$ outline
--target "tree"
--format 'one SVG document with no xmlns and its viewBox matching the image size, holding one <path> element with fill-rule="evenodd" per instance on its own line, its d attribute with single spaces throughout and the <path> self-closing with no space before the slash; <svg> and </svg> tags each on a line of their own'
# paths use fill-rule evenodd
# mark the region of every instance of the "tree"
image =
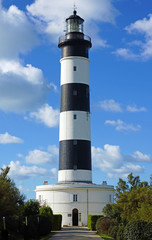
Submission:
<svg viewBox="0 0 152 240">
<path fill-rule="evenodd" d="M 8 175 L 10 168 L 8 167 L 5 168 L 2 168 L 0 174 L 0 218 L 1 220 L 4 215 L 6 218 L 10 218 L 14 215 L 19 215 L 24 202 L 25 196 L 21 194 L 17 187 L 16 187 L 14 182 L 8 176 Z"/>
<path fill-rule="evenodd" d="M 116 226 L 111 226 L 109 231 L 110 231 L 116 235 L 116 230 L 117 232 L 117 238 L 122 240 L 123 238 L 124 240 L 124 230 L 126 225 L 131 226 L 127 223 L 135 222 L 138 226 L 138 222 L 143 221 L 148 222 L 148 223 L 150 227 L 149 228 L 147 227 L 146 238 L 143 237 L 145 233 L 141 231 L 141 239 L 146 239 L 146 240 L 151 239 L 152 233 L 151 217 L 152 215 L 152 184 L 148 185 L 148 182 L 145 181 L 141 182 L 139 176 L 134 177 L 132 173 L 131 172 L 128 176 L 128 181 L 124 181 L 124 180 L 120 178 L 115 192 L 116 198 L 116 203 L 112 204 L 108 204 L 104 207 L 103 211 L 106 217 L 112 218 L 113 219 Z M 136 236 L 136 232 L 134 229 L 133 231 Z M 136 239 L 134 238 L 125 238 L 128 239 Z"/>
<path fill-rule="evenodd" d="M 121 215 L 120 217 L 121 213 L 121 210 L 119 205 L 114 203 L 115 204 L 111 204 L 109 203 L 103 208 L 103 212 L 106 217 L 116 219 L 118 223 L 121 222 Z"/>
<path fill-rule="evenodd" d="M 134 220 L 142 220 L 149 221 L 150 219 L 150 214 L 152 214 L 152 190 L 151 186 L 148 185 L 148 182 L 144 181 L 145 182 L 141 182 L 139 176 L 134 177 L 132 173 L 130 173 L 127 178 L 128 178 L 128 182 L 125 181 L 121 179 L 119 179 L 118 185 L 116 188 L 116 194 L 117 204 L 116 204 L 119 208 L 121 212 L 120 217 L 121 215 L 122 220 L 126 222 Z M 149 210 L 149 215 L 148 213 Z"/>
<path fill-rule="evenodd" d="M 119 181 L 116 187 L 116 189 L 115 193 L 116 199 L 119 199 L 124 193 L 128 191 L 129 187 L 129 185 L 125 182 L 127 181 L 122 180 L 124 179 L 119 178 Z"/>
<path fill-rule="evenodd" d="M 132 173 L 130 173 L 127 178 L 128 178 L 128 183 L 129 183 L 131 187 L 130 186 L 131 190 L 133 189 L 137 189 L 138 188 L 140 184 L 140 180 L 139 176 L 134 177 Z"/>
<path fill-rule="evenodd" d="M 152 173 L 150 176 L 150 186 L 152 186 Z"/>
<path fill-rule="evenodd" d="M 127 222 L 135 220 L 138 220 L 151 221 L 152 211 L 152 189 L 151 189 L 147 187 L 141 187 L 141 186 L 136 189 L 133 189 L 126 193 L 119 199 L 117 203 L 120 207 L 121 211 L 121 218 L 126 220 Z"/>
<path fill-rule="evenodd" d="M 39 214 L 40 206 L 39 201 L 32 199 L 28 200 L 28 201 L 24 203 L 24 216 L 28 216 L 37 215 Z"/>
<path fill-rule="evenodd" d="M 115 194 L 116 200 L 117 200 L 126 193 L 132 190 L 137 189 L 140 187 L 149 187 L 148 182 L 146 181 L 141 182 L 139 176 L 134 177 L 132 173 L 130 173 L 127 178 L 128 180 L 127 182 L 120 178 L 119 177 L 119 182 L 118 182 L 116 187 Z"/>
</svg>

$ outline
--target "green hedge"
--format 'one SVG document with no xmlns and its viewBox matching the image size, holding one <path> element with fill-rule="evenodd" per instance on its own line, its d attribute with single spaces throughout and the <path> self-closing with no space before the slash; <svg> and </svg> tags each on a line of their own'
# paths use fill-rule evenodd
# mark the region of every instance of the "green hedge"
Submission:
<svg viewBox="0 0 152 240">
<path fill-rule="evenodd" d="M 115 239 L 117 239 L 118 225 L 115 225 L 111 224 L 108 230 L 108 235 Z"/>
<path fill-rule="evenodd" d="M 136 221 L 131 222 L 127 224 L 124 230 L 124 240 L 151 240 L 152 238 L 152 223 L 148 223 L 144 221 L 140 220 L 136 220 Z"/>
<path fill-rule="evenodd" d="M 145 227 L 144 230 L 144 236 L 146 240 L 151 240 L 152 238 L 152 222 L 148 222 Z"/>
<path fill-rule="evenodd" d="M 51 222 L 49 218 L 45 216 L 41 215 L 37 215 L 39 216 L 28 216 L 27 221 L 27 226 L 23 225 L 22 233 L 26 239 L 30 240 L 31 239 L 36 239 L 40 236 L 43 236 L 49 234 L 51 231 Z"/>
<path fill-rule="evenodd" d="M 47 217 L 50 219 L 51 223 L 53 222 L 53 213 L 52 209 L 48 206 L 42 206 L 40 209 L 39 214 Z"/>
<path fill-rule="evenodd" d="M 117 235 L 116 239 L 119 240 L 124 240 L 124 236 L 123 238 L 124 232 L 124 228 L 125 228 L 123 224 L 120 224 L 118 227 Z"/>
<path fill-rule="evenodd" d="M 53 221 L 52 226 L 52 230 L 60 230 L 61 229 L 62 219 L 62 215 L 58 214 L 54 215 L 53 216 Z"/>
<path fill-rule="evenodd" d="M 106 217 L 102 217 L 98 219 L 96 225 L 96 229 L 98 233 L 108 234 L 108 232 L 109 228 L 114 226 L 114 221 L 110 218 Z"/>
<path fill-rule="evenodd" d="M 96 223 L 99 218 L 104 217 L 103 215 L 88 215 L 88 227 L 90 230 L 94 230 L 95 232 L 96 228 Z"/>
</svg>

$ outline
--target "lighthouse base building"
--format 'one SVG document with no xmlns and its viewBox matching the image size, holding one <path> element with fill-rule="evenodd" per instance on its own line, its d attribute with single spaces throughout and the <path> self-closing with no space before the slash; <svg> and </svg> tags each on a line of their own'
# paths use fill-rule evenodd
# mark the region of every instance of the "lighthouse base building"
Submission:
<svg viewBox="0 0 152 240">
<path fill-rule="evenodd" d="M 73 183 L 66 184 L 46 185 L 36 186 L 36 199 L 40 201 L 40 204 L 50 206 L 53 211 L 53 214 L 62 214 L 62 226 L 87 226 L 88 222 L 88 215 L 98 215 L 102 214 L 102 210 L 104 206 L 108 203 L 113 203 L 114 193 L 113 186 L 109 185 L 105 182 L 101 185 L 82 183 Z"/>
<path fill-rule="evenodd" d="M 36 199 L 38 199 L 42 205 L 44 204 L 50 206 L 52 209 L 54 214 L 62 214 L 62 225 L 73 226 L 84 226 L 88 224 L 88 215 L 98 215 L 102 214 L 103 207 L 108 203 L 113 203 L 114 193 L 114 187 L 106 184 L 105 180 L 100 186 L 92 183 L 91 145 L 90 122 L 90 101 L 89 78 L 89 60 L 88 56 L 89 50 L 92 47 L 91 38 L 83 34 L 83 24 L 84 20 L 78 16 L 76 10 L 70 17 L 66 19 L 66 32 L 64 36 L 59 38 L 59 42 L 58 46 L 61 50 L 61 90 L 59 136 L 59 161 L 58 184 L 54 185 L 48 185 L 46 181 L 44 185 L 36 187 Z"/>
</svg>

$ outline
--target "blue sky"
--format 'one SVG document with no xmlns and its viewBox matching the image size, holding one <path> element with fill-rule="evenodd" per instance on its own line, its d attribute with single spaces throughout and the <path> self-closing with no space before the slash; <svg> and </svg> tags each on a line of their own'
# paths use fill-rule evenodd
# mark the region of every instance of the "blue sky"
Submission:
<svg viewBox="0 0 152 240">
<path fill-rule="evenodd" d="M 124 179 L 131 171 L 135 175 L 139 175 L 142 180 L 149 181 L 152 172 L 151 168 L 152 162 L 152 126 L 152 84 L 151 80 L 152 72 L 152 5 L 151 0 L 82 0 L 63 0 L 38 0 L 34 1 L 8 0 L 0 0 L 0 7 L 0 124 L 0 167 L 10 166 L 10 176 L 15 182 L 18 188 L 29 198 L 35 198 L 35 187 L 42 184 L 46 180 L 51 184 L 57 183 L 58 157 L 58 151 L 60 92 L 60 50 L 57 46 L 58 42 L 58 37 L 64 34 L 65 24 L 65 18 L 72 14 L 74 2 L 77 7 L 78 14 L 85 19 L 85 34 L 89 35 L 92 39 L 93 46 L 90 52 L 90 84 L 91 106 L 91 130 L 92 150 L 93 182 L 99 184 L 105 180 L 110 184 L 116 185 L 120 177 Z"/>
</svg>

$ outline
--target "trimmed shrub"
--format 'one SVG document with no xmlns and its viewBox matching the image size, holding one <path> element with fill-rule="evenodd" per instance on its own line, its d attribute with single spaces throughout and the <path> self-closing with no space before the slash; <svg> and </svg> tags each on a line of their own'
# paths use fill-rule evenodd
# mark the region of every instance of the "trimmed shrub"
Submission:
<svg viewBox="0 0 152 240">
<path fill-rule="evenodd" d="M 42 215 L 48 217 L 50 220 L 52 226 L 53 220 L 53 213 L 52 209 L 48 206 L 42 206 L 40 209 L 40 215 Z"/>
<path fill-rule="evenodd" d="M 60 230 L 61 229 L 62 219 L 62 215 L 58 214 L 54 215 L 53 216 L 53 221 L 52 226 L 52 230 Z"/>
<path fill-rule="evenodd" d="M 98 219 L 104 217 L 103 215 L 88 215 L 88 228 L 91 230 L 95 231 L 96 229 L 96 223 Z"/>
<path fill-rule="evenodd" d="M 101 221 L 103 217 L 101 217 L 97 219 L 96 226 L 96 230 L 98 234 L 100 231 L 100 221 Z"/>
<path fill-rule="evenodd" d="M 6 221 L 6 226 L 8 231 L 11 232 L 9 231 L 16 233 L 19 231 L 19 227 L 20 223 L 19 222 L 19 218 L 16 216 L 12 216 L 8 218 L 7 216 Z"/>
<path fill-rule="evenodd" d="M 124 225 L 122 224 L 120 224 L 118 228 L 116 239 L 119 240 L 124 240 L 124 236 L 123 238 L 124 232 Z"/>
<path fill-rule="evenodd" d="M 51 223 L 48 217 L 40 215 L 36 216 L 29 216 L 28 219 L 28 224 L 26 227 L 24 224 L 22 231 L 22 232 L 26 238 L 27 239 L 36 239 L 40 236 L 46 235 L 50 233 L 51 231 Z"/>
<path fill-rule="evenodd" d="M 108 235 L 115 239 L 117 239 L 116 236 L 117 236 L 118 226 L 116 225 L 111 224 L 108 230 Z"/>
<path fill-rule="evenodd" d="M 109 218 L 105 217 L 102 217 L 104 218 L 100 218 L 98 221 L 97 226 L 98 229 L 97 230 L 98 233 L 102 233 L 107 234 L 109 229 L 112 224 L 113 227 L 113 220 Z"/>
<path fill-rule="evenodd" d="M 40 214 L 39 219 L 38 229 L 40 236 L 46 235 L 50 233 L 52 228 L 51 220 L 47 217 L 43 215 L 41 215 Z"/>
<path fill-rule="evenodd" d="M 34 216 L 28 216 L 27 221 L 28 221 L 28 225 L 26 226 L 24 225 L 23 229 L 24 237 L 25 235 L 27 239 L 35 239 L 37 237 L 38 233 L 38 222 L 37 217 L 33 215 Z"/>
<path fill-rule="evenodd" d="M 13 215 L 15 216 L 10 216 L 6 218 L 6 228 L 8 232 L 11 236 L 11 239 L 13 239 L 12 235 L 15 234 L 19 233 L 21 231 L 23 223 L 23 219 L 20 217 Z M 3 228 L 3 224 L 1 224 L 0 228 Z"/>
<path fill-rule="evenodd" d="M 124 230 L 124 239 L 127 240 L 146 240 L 148 239 L 144 237 L 144 230 L 147 224 L 147 222 L 140 220 L 136 220 L 138 221 L 134 221 L 127 224 Z"/>
<path fill-rule="evenodd" d="M 152 238 L 152 222 L 148 222 L 150 223 L 147 223 L 144 229 L 144 238 L 147 240 L 151 240 Z"/>
</svg>

